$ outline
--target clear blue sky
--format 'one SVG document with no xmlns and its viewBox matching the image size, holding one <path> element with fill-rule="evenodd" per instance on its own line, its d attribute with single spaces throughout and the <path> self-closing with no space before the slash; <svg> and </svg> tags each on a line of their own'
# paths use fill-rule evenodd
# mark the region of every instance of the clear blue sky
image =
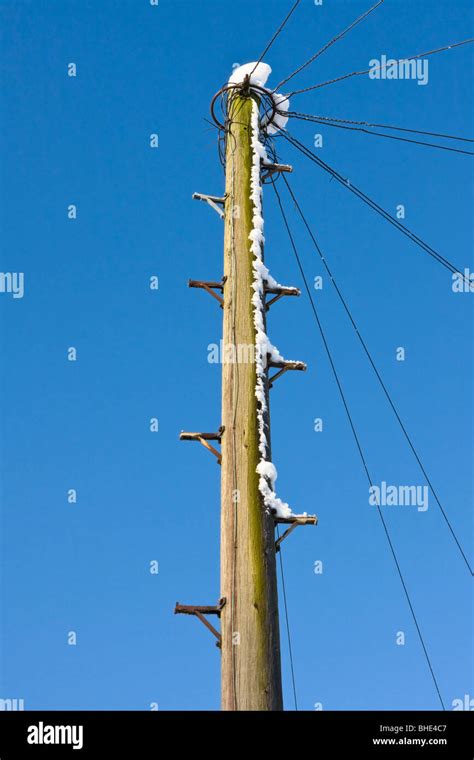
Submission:
<svg viewBox="0 0 474 760">
<path fill-rule="evenodd" d="M 207 345 L 220 339 L 221 311 L 205 293 L 186 289 L 187 278 L 218 279 L 222 271 L 222 223 L 211 209 L 190 199 L 194 191 L 221 194 L 224 185 L 214 130 L 206 123 L 211 97 L 228 78 L 233 64 L 256 59 L 289 7 L 290 1 L 161 0 L 156 8 L 146 0 L 84 2 L 77 0 L 2 0 L 1 271 L 25 272 L 24 299 L 0 293 L 1 401 L 1 698 L 23 698 L 27 709 L 150 709 L 216 709 L 219 705 L 219 654 L 211 636 L 197 620 L 172 615 L 175 602 L 211 604 L 219 597 L 219 468 L 199 445 L 178 442 L 179 430 L 215 430 L 220 424 L 220 367 L 207 363 Z M 272 390 L 273 456 L 279 472 L 278 493 L 296 510 L 319 515 L 317 528 L 299 528 L 283 546 L 299 707 L 308 710 L 321 701 L 326 709 L 438 709 L 439 702 L 377 513 L 368 504 L 367 484 L 306 297 L 279 302 L 269 317 L 271 339 L 286 356 L 307 361 L 308 373 L 287 375 Z M 282 141 L 280 158 L 294 165 L 293 184 L 365 338 L 413 438 L 461 542 L 472 560 L 472 294 L 453 294 L 449 273 Z M 472 269 L 472 165 L 470 157 L 299 122 L 292 131 L 311 148 L 316 131 L 325 137 L 319 155 L 393 213 L 398 203 L 406 206 L 406 223 L 451 261 Z M 471 579 L 432 496 L 428 512 L 386 507 L 386 518 L 446 706 L 473 691 Z M 294 108 L 311 113 L 472 136 L 472 48 L 467 46 L 431 58 L 428 84 L 355 78 L 294 99 Z M 473 36 L 471 1 L 391 0 L 294 80 L 295 89 L 367 66 L 372 57 L 410 55 Z M 423 479 L 328 280 L 316 299 L 376 483 L 423 484 Z M 322 8 L 304 0 L 268 57 L 275 84 L 367 8 L 371 0 L 325 0 Z M 265 193 L 267 263 L 279 282 L 302 285 L 270 191 Z M 296 217 L 290 214 L 308 277 L 323 273 Z M 292 710 L 291 683 L 282 615 L 285 703 Z M 160 276 L 158 293 L 147 287 L 151 275 Z M 324 433 L 312 431 L 315 417 L 324 418 Z M 77 220 L 67 219 L 67 205 L 77 204 Z M 159 418 L 159 433 L 149 433 L 149 418 Z M 149 148 L 149 134 L 159 134 L 159 149 Z M 69 488 L 77 488 L 77 504 L 66 502 Z M 406 347 L 405 363 L 394 358 L 398 346 Z M 77 63 L 77 78 L 66 76 L 69 62 Z M 69 346 L 77 348 L 77 362 L 66 361 Z M 67 646 L 68 631 L 77 632 L 77 646 Z M 397 631 L 405 631 L 406 646 L 395 645 Z M 325 563 L 322 576 L 312 572 L 316 559 Z M 150 575 L 149 562 L 159 561 L 159 575 Z"/>
</svg>

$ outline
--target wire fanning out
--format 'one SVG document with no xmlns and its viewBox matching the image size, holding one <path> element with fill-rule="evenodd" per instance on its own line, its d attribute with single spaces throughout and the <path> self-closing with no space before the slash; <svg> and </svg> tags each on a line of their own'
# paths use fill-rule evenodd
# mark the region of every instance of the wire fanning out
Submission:
<svg viewBox="0 0 474 760">
<path fill-rule="evenodd" d="M 339 118 L 315 115 L 289 111 L 286 115 L 293 117 L 310 120 L 319 120 L 323 122 L 330 122 L 364 126 L 372 128 L 379 128 L 391 130 L 436 137 L 470 143 L 474 143 L 474 139 L 442 133 L 419 130 L 390 125 L 360 121 L 348 120 Z"/>
<path fill-rule="evenodd" d="M 292 97 L 295 95 L 315 90 L 322 87 L 356 76 L 365 75 L 372 71 L 372 69 L 366 69 L 364 70 L 352 72 L 315 85 L 291 92 L 288 98 Z M 396 62 L 399 63 L 425 57 L 449 50 L 474 42 L 474 38 L 465 40 L 422 53 L 415 55 L 398 59 Z M 378 67 L 378 70 L 383 70 L 389 65 L 388 61 L 385 65 Z"/>
<path fill-rule="evenodd" d="M 291 16 L 298 6 L 302 0 L 296 0 L 296 1 L 287 15 L 263 51 L 250 74 L 251 77 L 258 65 L 263 59 L 277 38 L 283 30 Z"/>
<path fill-rule="evenodd" d="M 345 29 L 343 31 L 333 38 L 314 55 L 291 74 L 284 79 L 274 88 L 273 92 L 279 90 L 282 85 L 286 83 L 311 64 L 321 55 L 334 44 L 360 23 L 378 7 L 385 1 L 383 0 L 377 0 L 379 1 L 360 16 Z"/>
<path fill-rule="evenodd" d="M 353 131 L 355 131 L 399 141 L 416 144 L 447 151 L 468 155 L 474 155 L 474 151 L 469 151 L 429 142 L 417 140 L 379 132 L 372 129 L 368 129 L 363 126 L 354 126 L 344 123 L 339 123 L 338 120 L 331 120 L 327 118 L 323 118 L 295 112 L 290 112 L 288 115 L 292 118 L 304 121 L 308 121 L 326 126 Z"/>
<path fill-rule="evenodd" d="M 373 487 L 373 482 L 355 425 L 326 337 L 315 304 L 290 227 L 276 185 L 272 185 L 274 190 L 283 220 L 298 266 L 324 346 L 346 413 L 362 463 L 370 486 Z M 386 523 L 379 504 L 376 504 L 377 509 L 397 570 L 417 631 L 426 660 L 443 710 L 445 707 L 427 649 L 408 590 Z"/>
<path fill-rule="evenodd" d="M 299 141 L 288 133 L 284 133 L 283 136 L 286 140 L 312 161 L 321 167 L 341 184 L 347 188 L 381 216 L 394 226 L 448 270 L 461 277 L 469 284 L 469 280 L 462 274 L 462 270 L 454 265 L 440 254 L 428 244 L 406 227 L 397 219 L 393 218 L 389 213 L 354 185 L 352 182 L 345 178 L 321 159 L 312 151 Z"/>
<path fill-rule="evenodd" d="M 335 290 L 360 342 L 393 412 L 423 474 L 430 488 L 463 559 L 471 575 L 474 575 L 471 565 L 456 535 L 425 468 L 402 419 L 375 363 L 365 341 L 362 336 L 346 301 L 328 265 L 326 256 L 321 249 L 302 209 L 285 175 L 282 177 L 295 207 L 303 222 Z"/>
</svg>

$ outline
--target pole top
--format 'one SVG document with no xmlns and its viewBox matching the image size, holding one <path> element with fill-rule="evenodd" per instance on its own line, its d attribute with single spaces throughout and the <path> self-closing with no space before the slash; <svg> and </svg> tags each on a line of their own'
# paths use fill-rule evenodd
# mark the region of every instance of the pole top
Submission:
<svg viewBox="0 0 474 760">
<path fill-rule="evenodd" d="M 250 97 L 253 92 L 257 92 L 267 107 L 267 113 L 266 126 L 271 124 L 277 112 L 278 106 L 271 94 L 266 88 L 255 84 L 249 85 L 249 78 L 248 75 L 241 84 L 228 83 L 221 88 L 213 97 L 210 108 L 211 116 L 216 126 L 221 130 L 226 131 L 226 125 L 221 123 L 217 117 L 215 111 L 218 98 L 225 98 L 232 91 L 240 91 L 241 97 Z"/>
</svg>

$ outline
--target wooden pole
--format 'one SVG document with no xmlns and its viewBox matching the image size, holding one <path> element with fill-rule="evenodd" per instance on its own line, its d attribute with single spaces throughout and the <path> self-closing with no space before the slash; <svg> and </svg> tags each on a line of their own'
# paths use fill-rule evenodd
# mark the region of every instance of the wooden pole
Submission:
<svg viewBox="0 0 474 760">
<path fill-rule="evenodd" d="M 283 710 L 282 696 L 274 519 L 263 506 L 256 469 L 259 461 L 255 362 L 248 360 L 248 346 L 255 346 L 256 335 L 253 317 L 252 294 L 253 271 L 249 235 L 253 226 L 253 203 L 251 199 L 251 171 L 253 156 L 251 137 L 252 96 L 246 96 L 240 92 L 229 97 L 226 155 L 226 198 L 225 202 L 223 355 L 222 388 L 222 424 L 224 428 L 222 439 L 221 522 L 221 596 L 227 599 L 221 613 L 222 659 L 222 710 Z"/>
</svg>

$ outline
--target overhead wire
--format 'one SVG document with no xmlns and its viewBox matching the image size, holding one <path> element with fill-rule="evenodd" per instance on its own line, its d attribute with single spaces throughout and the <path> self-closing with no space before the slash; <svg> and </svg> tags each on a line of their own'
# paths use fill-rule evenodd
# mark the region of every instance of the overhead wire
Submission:
<svg viewBox="0 0 474 760">
<path fill-rule="evenodd" d="M 298 140 L 287 132 L 283 132 L 282 136 L 305 156 L 322 168 L 340 183 L 358 197 L 387 221 L 411 240 L 434 259 L 453 274 L 458 276 L 468 283 L 470 282 L 463 273 L 462 275 L 461 269 L 448 260 L 398 220 L 392 217 L 389 213 L 346 178 L 345 178 L 321 159 L 317 155 Z"/>
<path fill-rule="evenodd" d="M 298 120 L 307 121 L 323 125 L 352 131 L 356 131 L 376 136 L 409 143 L 416 144 L 433 148 L 466 155 L 474 155 L 474 152 L 428 142 L 379 132 L 360 126 L 351 126 L 347 124 L 335 123 L 327 119 L 322 119 L 303 114 L 291 113 L 290 117 Z"/>
<path fill-rule="evenodd" d="M 472 567 L 445 511 L 429 476 L 402 419 L 376 365 L 364 339 L 361 334 L 349 307 L 339 287 L 327 262 L 326 256 L 322 251 L 319 244 L 295 195 L 286 176 L 283 174 L 283 180 L 319 256 L 361 344 L 373 370 L 407 441 L 439 507 L 446 523 L 464 561 L 470 573 L 474 575 Z"/>
<path fill-rule="evenodd" d="M 265 48 L 252 70 L 250 74 L 251 77 L 259 64 L 263 59 L 267 53 L 274 43 L 277 38 L 283 30 L 291 16 L 298 6 L 302 0 L 296 0 L 296 1 L 287 15 Z"/>
<path fill-rule="evenodd" d="M 378 0 L 375 5 L 374 5 L 361 15 L 345 29 L 327 43 L 321 49 L 302 65 L 292 73 L 277 84 L 273 91 L 276 92 L 282 85 L 286 83 L 311 64 L 321 55 L 334 44 L 360 23 L 378 7 L 385 1 L 383 0 Z"/>
<path fill-rule="evenodd" d="M 328 344 L 302 264 L 276 185 L 273 185 L 282 217 L 298 266 L 324 346 L 346 413 L 369 485 L 373 490 L 373 482 L 349 406 Z M 446 710 L 431 661 L 411 599 L 389 531 L 378 501 L 376 506 L 390 549 L 405 595 L 432 678 L 442 709 Z"/>
<path fill-rule="evenodd" d="M 426 131 L 384 124 L 374 123 L 363 121 L 348 120 L 339 118 L 308 114 L 298 112 L 288 111 L 285 115 L 292 117 L 304 118 L 309 120 L 316 119 L 324 121 L 354 125 L 360 125 L 370 127 L 386 129 L 424 135 L 465 142 L 474 143 L 474 139 L 442 133 Z"/>
<path fill-rule="evenodd" d="M 291 92 L 286 98 L 287 99 L 296 95 L 308 92 L 356 76 L 364 75 L 374 71 L 386 70 L 387 66 L 392 65 L 393 61 L 389 60 L 384 65 L 363 70 L 351 72 L 321 83 Z M 406 61 L 415 60 L 419 58 L 425 57 L 456 48 L 474 42 L 474 38 L 465 40 L 435 49 L 415 55 L 397 59 L 395 63 L 402 63 Z"/>
<path fill-rule="evenodd" d="M 282 587 L 284 606 L 287 634 L 289 654 L 294 702 L 296 711 L 298 711 L 298 706 L 296 684 L 293 656 L 291 634 L 288 609 L 285 579 L 281 547 L 281 543 L 279 546 L 279 551 L 280 571 L 282 582 Z M 277 523 L 277 538 L 280 539 L 279 527 Z"/>
</svg>

